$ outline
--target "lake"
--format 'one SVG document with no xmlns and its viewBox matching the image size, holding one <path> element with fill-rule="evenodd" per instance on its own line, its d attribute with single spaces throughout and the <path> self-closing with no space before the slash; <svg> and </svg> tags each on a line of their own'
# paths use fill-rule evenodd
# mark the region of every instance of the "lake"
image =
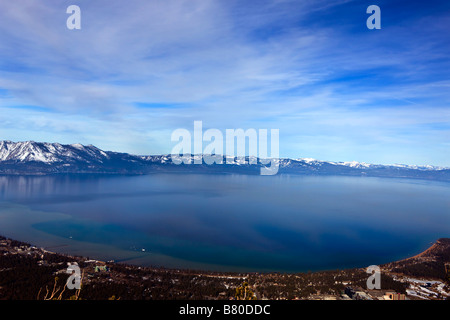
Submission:
<svg viewBox="0 0 450 320">
<path fill-rule="evenodd" d="M 140 176 L 0 176 L 0 235 L 28 242 L 51 251 L 140 265 L 230 271 L 262 271 L 298 272 L 369 266 L 405 258 L 421 252 L 439 237 L 450 237 L 450 183 L 416 180 L 360 177 L 283 175 L 271 176 L 172 174 L 156 174 Z"/>
</svg>

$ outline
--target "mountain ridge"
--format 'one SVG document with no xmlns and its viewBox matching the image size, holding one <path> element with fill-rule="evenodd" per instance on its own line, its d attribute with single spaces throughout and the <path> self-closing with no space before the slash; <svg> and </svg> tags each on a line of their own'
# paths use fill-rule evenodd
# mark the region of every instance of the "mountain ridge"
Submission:
<svg viewBox="0 0 450 320">
<path fill-rule="evenodd" d="M 213 155 L 218 159 L 222 158 L 223 164 L 208 165 L 203 160 L 201 164 L 190 165 L 186 164 L 177 165 L 172 162 L 172 155 L 138 155 L 109 151 L 104 151 L 92 145 L 51 143 L 30 141 L 16 142 L 5 140 L 0 142 L 0 174 L 7 175 L 40 175 L 60 173 L 146 174 L 160 172 L 234 173 L 259 174 L 262 165 L 258 157 L 238 157 L 218 155 Z M 338 162 L 318 160 L 310 158 L 301 158 L 295 159 L 285 158 L 273 159 L 279 166 L 279 173 L 294 174 L 337 175 L 416 178 L 450 181 L 450 168 L 434 166 L 417 166 L 397 164 L 393 165 L 372 164 L 361 162 Z M 205 155 L 190 155 L 191 160 L 200 160 Z M 254 164 L 249 163 L 253 160 Z"/>
</svg>

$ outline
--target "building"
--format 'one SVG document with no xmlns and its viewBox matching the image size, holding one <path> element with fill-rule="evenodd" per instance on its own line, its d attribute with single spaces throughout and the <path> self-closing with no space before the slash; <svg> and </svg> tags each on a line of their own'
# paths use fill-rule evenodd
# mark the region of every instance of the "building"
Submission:
<svg viewBox="0 0 450 320">
<path fill-rule="evenodd" d="M 406 297 L 405 294 L 402 294 L 394 292 L 386 292 L 384 296 L 383 295 L 384 300 L 405 300 Z"/>
<path fill-rule="evenodd" d="M 105 265 L 96 265 L 94 269 L 95 272 L 108 272 L 109 270 L 109 268 Z"/>
<path fill-rule="evenodd" d="M 353 299 L 358 300 L 373 300 L 373 298 L 365 292 L 363 291 L 356 291 L 354 295 Z"/>
</svg>

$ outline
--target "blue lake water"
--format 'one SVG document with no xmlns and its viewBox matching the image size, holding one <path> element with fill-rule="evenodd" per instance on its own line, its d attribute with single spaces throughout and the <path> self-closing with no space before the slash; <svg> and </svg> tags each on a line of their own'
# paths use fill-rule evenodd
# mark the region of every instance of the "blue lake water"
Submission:
<svg viewBox="0 0 450 320">
<path fill-rule="evenodd" d="M 230 271 L 270 271 L 293 272 L 368 266 L 405 258 L 423 250 L 440 237 L 450 237 L 450 183 L 415 180 L 357 177 L 311 176 L 275 176 L 156 174 L 141 176 L 80 176 L 0 177 L 0 234 L 47 248 L 51 251 L 88 256 L 92 258 L 121 261 L 132 264 Z"/>
</svg>

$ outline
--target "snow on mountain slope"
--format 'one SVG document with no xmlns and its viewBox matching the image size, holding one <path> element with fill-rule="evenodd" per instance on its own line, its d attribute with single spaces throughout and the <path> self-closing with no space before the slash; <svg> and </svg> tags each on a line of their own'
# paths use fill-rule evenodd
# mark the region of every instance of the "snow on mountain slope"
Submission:
<svg viewBox="0 0 450 320">
<path fill-rule="evenodd" d="M 63 172 L 138 173 L 138 174 L 168 170 L 179 172 L 183 170 L 202 172 L 221 172 L 225 171 L 229 173 L 240 172 L 256 172 L 259 166 L 263 166 L 269 163 L 255 157 L 238 157 L 217 155 L 214 157 L 223 157 L 223 164 L 208 165 L 203 162 L 201 166 L 193 165 L 188 168 L 176 165 L 172 160 L 172 155 L 139 156 L 123 153 L 104 151 L 92 145 L 85 146 L 79 143 L 67 145 L 56 143 L 50 143 L 29 141 L 23 142 L 0 141 L 0 174 L 17 174 L 28 173 L 39 174 Z M 406 177 L 425 177 L 431 179 L 435 177 L 442 179 L 450 179 L 450 168 L 427 166 L 416 166 L 396 164 L 390 165 L 371 164 L 362 162 L 335 162 L 306 158 L 291 159 L 287 158 L 271 159 L 272 165 L 278 165 L 280 173 L 307 174 L 369 175 L 375 176 Z M 192 164 L 202 163 L 201 159 L 205 160 L 201 154 L 190 155 Z"/>
<path fill-rule="evenodd" d="M 58 143 L 42 143 L 31 141 L 22 142 L 0 141 L 0 161 L 30 162 L 31 161 L 41 162 L 49 164 L 60 162 L 68 162 L 81 161 L 90 163 L 91 162 L 102 162 L 110 157 L 105 152 L 91 145 L 87 146 L 84 146 L 80 144 L 68 145 L 62 145 Z"/>
<path fill-rule="evenodd" d="M 428 165 L 422 166 L 413 165 L 397 164 L 389 164 L 385 165 L 379 164 L 374 164 L 362 162 L 353 161 L 341 162 L 336 162 L 319 160 L 311 158 L 300 158 L 295 160 L 297 161 L 314 165 L 321 165 L 325 163 L 334 165 L 347 167 L 359 169 L 368 169 L 391 168 L 395 168 L 417 170 L 442 170 L 449 169 L 445 167 Z"/>
</svg>

